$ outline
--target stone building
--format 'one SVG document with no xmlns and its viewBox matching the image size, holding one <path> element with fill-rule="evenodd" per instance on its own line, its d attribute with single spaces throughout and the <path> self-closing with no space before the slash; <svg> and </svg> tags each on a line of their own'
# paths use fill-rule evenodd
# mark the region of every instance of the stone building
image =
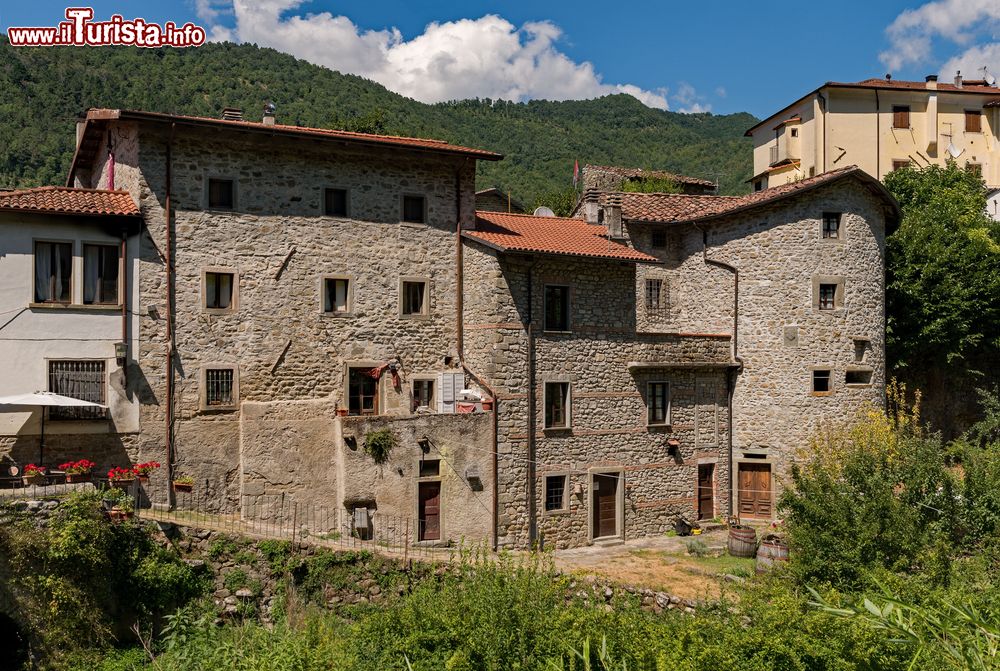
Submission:
<svg viewBox="0 0 1000 671">
<path fill-rule="evenodd" d="M 524 213 L 527 211 L 524 205 L 516 199 L 512 198 L 509 192 L 505 192 L 496 186 L 489 188 L 476 191 L 475 196 L 475 207 L 476 211 L 488 211 L 518 213 Z"/>
<path fill-rule="evenodd" d="M 650 180 L 658 182 L 667 181 L 675 184 L 680 193 L 695 195 L 710 195 L 716 193 L 718 188 L 716 183 L 705 179 L 676 174 L 668 171 L 612 166 L 599 166 L 587 164 L 583 167 L 581 177 L 583 191 L 593 189 L 606 192 L 624 191 L 626 183 L 638 184 Z"/>
</svg>

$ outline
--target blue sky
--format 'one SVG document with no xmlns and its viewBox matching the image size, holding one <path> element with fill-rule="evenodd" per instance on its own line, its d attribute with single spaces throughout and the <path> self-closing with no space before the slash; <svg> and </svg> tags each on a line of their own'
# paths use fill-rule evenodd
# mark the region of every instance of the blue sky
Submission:
<svg viewBox="0 0 1000 671">
<path fill-rule="evenodd" d="M 579 98 L 617 91 L 631 92 L 649 105 L 679 111 L 746 112 L 766 116 L 826 80 L 857 80 L 890 72 L 898 79 L 920 79 L 929 72 L 951 77 L 958 66 L 971 79 L 984 64 L 1000 75 L 1000 0 L 844 1 L 833 3 L 664 2 L 619 4 L 582 0 L 558 3 L 465 1 L 432 3 L 374 0 L 351 3 L 295 0 L 187 0 L 92 2 L 98 20 L 116 13 L 157 22 L 190 20 L 211 29 L 215 37 L 265 44 L 324 65 L 376 79 L 395 91 L 429 101 L 469 96 L 518 98 Z M 36 0 L 0 10 L 0 26 L 55 25 L 62 17 L 66 2 Z"/>
</svg>

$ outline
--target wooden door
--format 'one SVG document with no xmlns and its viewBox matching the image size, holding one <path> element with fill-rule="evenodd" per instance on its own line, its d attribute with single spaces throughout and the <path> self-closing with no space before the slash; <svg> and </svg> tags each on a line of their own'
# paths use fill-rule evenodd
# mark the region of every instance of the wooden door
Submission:
<svg viewBox="0 0 1000 671">
<path fill-rule="evenodd" d="M 419 540 L 440 540 L 440 496 L 441 482 L 421 482 L 418 486 L 418 494 Z"/>
<path fill-rule="evenodd" d="M 747 517 L 770 518 L 772 514 L 771 464 L 752 464 L 744 463 L 739 465 L 739 485 L 738 506 L 740 516 Z"/>
<path fill-rule="evenodd" d="M 714 507 L 714 464 L 701 464 L 698 468 L 698 520 L 704 520 L 711 519 L 715 516 Z"/>
<path fill-rule="evenodd" d="M 593 479 L 593 494 L 592 498 L 593 512 L 593 538 L 618 536 L 617 517 L 619 476 L 615 474 L 596 474 Z"/>
</svg>

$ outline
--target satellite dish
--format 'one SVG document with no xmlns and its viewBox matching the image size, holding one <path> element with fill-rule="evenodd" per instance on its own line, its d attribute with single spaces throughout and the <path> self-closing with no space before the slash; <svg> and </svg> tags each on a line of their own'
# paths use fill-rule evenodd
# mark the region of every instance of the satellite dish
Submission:
<svg viewBox="0 0 1000 671">
<path fill-rule="evenodd" d="M 949 143 L 946 149 L 947 153 L 953 158 L 957 159 L 963 152 L 965 150 L 959 150 L 953 143 Z"/>
<path fill-rule="evenodd" d="M 540 206 L 533 211 L 533 215 L 535 216 L 554 217 L 555 215 L 554 211 L 550 208 L 546 206 Z"/>
<path fill-rule="evenodd" d="M 987 86 L 994 87 L 997 82 L 996 78 L 991 74 L 987 73 L 984 73 L 985 77 L 985 82 Z"/>
</svg>

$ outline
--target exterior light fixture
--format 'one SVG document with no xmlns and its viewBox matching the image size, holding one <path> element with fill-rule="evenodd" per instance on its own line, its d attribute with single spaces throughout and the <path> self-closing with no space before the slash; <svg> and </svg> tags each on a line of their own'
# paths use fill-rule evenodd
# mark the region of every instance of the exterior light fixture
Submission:
<svg viewBox="0 0 1000 671">
<path fill-rule="evenodd" d="M 119 367 L 124 368 L 127 362 L 128 352 L 128 344 L 125 342 L 117 342 L 114 344 L 116 361 Z"/>
<path fill-rule="evenodd" d="M 675 456 L 679 454 L 680 442 L 677 438 L 671 438 L 667 440 L 667 450 L 669 455 Z"/>
<path fill-rule="evenodd" d="M 427 454 L 430 450 L 430 440 L 426 435 L 421 438 L 417 440 L 417 443 L 423 453 Z"/>
</svg>

